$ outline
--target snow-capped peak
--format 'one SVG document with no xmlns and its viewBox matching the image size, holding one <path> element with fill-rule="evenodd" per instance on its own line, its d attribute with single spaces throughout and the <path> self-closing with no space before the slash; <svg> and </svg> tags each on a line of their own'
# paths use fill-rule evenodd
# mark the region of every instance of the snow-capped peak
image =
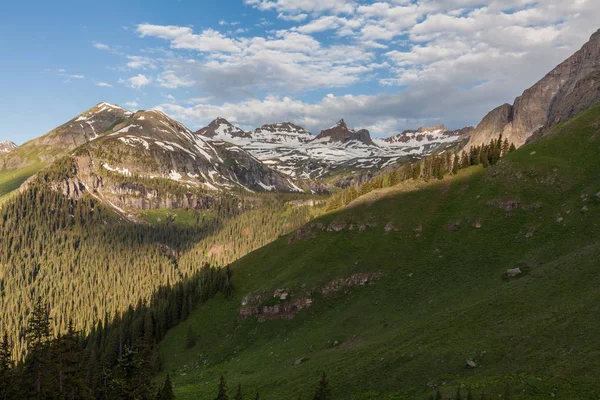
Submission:
<svg viewBox="0 0 600 400">
<path fill-rule="evenodd" d="M 14 142 L 10 141 L 0 141 L 0 154 L 4 153 L 8 153 L 18 147 L 17 146 Z"/>
</svg>

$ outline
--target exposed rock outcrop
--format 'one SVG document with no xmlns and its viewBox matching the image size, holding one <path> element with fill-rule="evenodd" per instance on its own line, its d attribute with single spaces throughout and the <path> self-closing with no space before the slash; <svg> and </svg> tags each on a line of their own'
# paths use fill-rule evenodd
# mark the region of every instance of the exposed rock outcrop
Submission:
<svg viewBox="0 0 600 400">
<path fill-rule="evenodd" d="M 497 138 L 501 134 L 517 146 L 524 144 L 530 138 L 540 136 L 556 125 L 573 117 L 591 106 L 600 100 L 600 30 L 591 36 L 590 40 L 577 52 L 558 66 L 520 96 L 516 98 L 513 105 L 505 104 L 490 112 L 481 122 L 472 134 L 467 146 L 486 144 L 493 138 Z"/>
</svg>

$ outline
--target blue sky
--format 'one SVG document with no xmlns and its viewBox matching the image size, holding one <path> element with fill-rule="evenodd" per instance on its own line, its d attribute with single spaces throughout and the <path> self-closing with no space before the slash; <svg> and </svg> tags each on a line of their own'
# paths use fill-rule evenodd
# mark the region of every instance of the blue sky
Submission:
<svg viewBox="0 0 600 400">
<path fill-rule="evenodd" d="M 558 0 L 397 0 L 379 1 L 327 0 L 117 1 L 96 2 L 78 1 L 23 1 L 4 4 L 0 19 L 0 140 L 14 140 L 17 144 L 41 135 L 101 101 L 113 102 L 131 110 L 158 108 L 196 130 L 219 115 L 247 129 L 271 122 L 291 120 L 316 133 L 343 117 L 351 126 L 368 128 L 376 135 L 387 135 L 420 125 L 444 123 L 453 129 L 478 122 L 489 109 L 511 100 L 576 50 L 600 27 L 600 8 L 595 0 L 562 1 Z"/>
</svg>

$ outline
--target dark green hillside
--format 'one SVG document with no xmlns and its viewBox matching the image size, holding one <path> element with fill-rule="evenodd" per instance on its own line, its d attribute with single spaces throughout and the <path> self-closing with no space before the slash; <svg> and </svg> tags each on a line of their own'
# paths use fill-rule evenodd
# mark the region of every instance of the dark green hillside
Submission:
<svg viewBox="0 0 600 400">
<path fill-rule="evenodd" d="M 342 210 L 331 213 L 232 264 L 235 295 L 230 301 L 219 296 L 198 307 L 185 322 L 170 331 L 159 348 L 164 367 L 160 382 L 169 372 L 178 399 L 215 398 L 220 374 L 225 374 L 232 396 L 239 382 L 248 394 L 259 390 L 261 399 L 310 399 L 323 370 L 329 376 L 335 399 L 427 399 L 439 389 L 444 398 L 454 398 L 458 387 L 471 388 L 477 399 L 483 389 L 493 398 L 528 399 L 597 399 L 600 395 L 600 290 L 600 104 L 508 156 L 491 168 L 471 167 L 450 178 L 422 185 L 409 181 L 395 187 L 369 193 Z M 243 297 L 254 293 L 247 307 L 313 303 L 303 310 L 238 318 Z M 196 346 L 186 350 L 185 339 L 190 326 L 197 336 Z M 272 297 L 276 289 L 285 289 L 287 300 Z M 521 274 L 508 278 L 507 269 L 520 268 Z M 353 285 L 363 277 L 371 277 L 367 285 Z M 260 310 L 245 308 L 248 313 Z"/>
<path fill-rule="evenodd" d="M 307 222 L 314 211 L 307 207 L 293 207 L 287 203 L 294 195 L 283 196 L 259 194 L 243 197 L 225 196 L 215 197 L 211 208 L 200 210 L 153 210 L 142 216 L 148 222 L 138 223 L 130 222 L 88 194 L 77 200 L 69 199 L 60 192 L 50 188 L 61 173 L 61 161 L 40 173 L 40 178 L 22 193 L 11 197 L 0 211 L 0 331 L 9 333 L 14 358 L 21 359 L 25 352 L 24 327 L 38 295 L 50 304 L 53 335 L 66 331 L 69 320 L 73 320 L 76 329 L 86 333 L 98 322 L 119 315 L 130 307 L 148 301 L 157 288 L 186 280 L 198 272 L 205 263 L 220 266 L 227 264 Z M 167 191 L 169 187 L 156 190 Z"/>
</svg>

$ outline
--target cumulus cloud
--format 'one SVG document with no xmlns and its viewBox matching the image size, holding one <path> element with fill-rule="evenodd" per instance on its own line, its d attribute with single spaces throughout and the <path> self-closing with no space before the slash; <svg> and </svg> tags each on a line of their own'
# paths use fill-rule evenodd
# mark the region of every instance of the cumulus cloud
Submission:
<svg viewBox="0 0 600 400">
<path fill-rule="evenodd" d="M 110 47 L 107 45 L 102 43 L 96 42 L 94 42 L 93 45 L 96 49 L 103 50 L 110 50 Z"/>
<path fill-rule="evenodd" d="M 130 87 L 138 89 L 143 87 L 151 83 L 152 82 L 152 78 L 147 77 L 143 74 L 139 74 L 136 76 L 123 80 L 119 81 L 122 83 L 126 83 Z"/>
<path fill-rule="evenodd" d="M 193 124 L 204 124 L 219 114 L 250 127 L 270 121 L 289 119 L 317 130 L 342 117 L 355 120 L 354 125 L 364 126 L 384 135 L 423 124 L 444 122 L 451 127 L 477 123 L 486 112 L 503 102 L 509 102 L 581 46 L 598 26 L 600 11 L 596 0 L 563 1 L 559 0 L 384 0 L 372 2 L 345 0 L 244 0 L 245 4 L 263 12 L 263 16 L 248 25 L 254 35 L 249 35 L 244 25 L 234 32 L 222 32 L 202 27 L 144 24 L 135 25 L 135 32 L 142 38 L 151 37 L 163 40 L 169 48 L 139 56 L 126 56 L 121 70 L 152 69 L 158 86 L 179 91 L 176 97 L 160 107 Z M 149 84 L 152 79 L 141 74 L 122 82 L 137 88 Z M 276 30 L 269 26 L 275 21 L 289 28 Z M 323 96 L 329 92 L 349 94 L 345 96 Z M 228 30 L 233 23 L 223 20 L 221 26 Z"/>
<path fill-rule="evenodd" d="M 114 87 L 110 84 L 105 82 L 99 82 L 95 84 L 98 86 L 101 87 Z"/>
</svg>

